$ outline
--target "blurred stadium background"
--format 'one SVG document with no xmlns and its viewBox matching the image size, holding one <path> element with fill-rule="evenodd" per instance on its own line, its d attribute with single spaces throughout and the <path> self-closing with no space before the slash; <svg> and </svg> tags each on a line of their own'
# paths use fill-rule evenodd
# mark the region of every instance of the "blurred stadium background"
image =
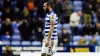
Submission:
<svg viewBox="0 0 100 56">
<path fill-rule="evenodd" d="M 3 45 L 2 50 L 5 50 L 5 46 L 11 46 L 13 51 L 18 51 L 13 53 L 16 55 L 17 55 L 21 52 L 19 51 L 40 51 L 41 49 L 42 41 L 44 33 L 44 26 L 45 14 L 42 7 L 43 7 L 43 3 L 47 1 L 53 1 L 54 5 L 54 9 L 57 14 L 59 18 L 58 29 L 58 35 L 59 39 L 58 48 L 59 46 L 58 51 L 75 52 L 75 51 L 82 52 L 89 52 L 89 51 L 93 52 L 95 48 L 94 49 L 94 46 L 98 46 L 96 48 L 99 48 L 100 42 L 100 0 L 0 0 L 0 44 L 2 47 Z M 71 24 L 69 23 L 71 22 L 70 18 L 73 13 L 77 13 L 78 11 L 82 11 L 82 15 L 80 17 L 79 21 L 77 21 L 73 22 L 77 25 Z M 77 24 L 75 23 L 80 22 Z M 75 49 L 73 48 L 78 47 Z M 67 49 L 68 47 L 69 49 L 69 50 Z M 72 19 L 75 20 L 77 19 Z M 3 52 L 4 54 L 4 51 Z"/>
</svg>

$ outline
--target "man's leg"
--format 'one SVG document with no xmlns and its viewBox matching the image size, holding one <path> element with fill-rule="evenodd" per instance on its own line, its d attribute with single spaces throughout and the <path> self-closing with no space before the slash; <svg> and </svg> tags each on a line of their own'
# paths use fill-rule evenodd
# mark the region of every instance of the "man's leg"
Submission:
<svg viewBox="0 0 100 56">
<path fill-rule="evenodd" d="M 48 49 L 45 45 L 45 41 L 42 46 L 41 55 L 42 56 L 47 56 L 47 53 Z"/>
<path fill-rule="evenodd" d="M 57 49 L 58 41 L 58 39 L 54 40 L 53 39 L 53 44 L 52 51 L 52 55 L 56 53 Z"/>
<path fill-rule="evenodd" d="M 57 49 L 58 41 L 58 39 L 54 40 L 51 41 L 51 46 L 53 47 L 47 49 L 50 51 L 48 52 L 47 56 L 53 56 L 53 54 L 55 54 Z"/>
</svg>

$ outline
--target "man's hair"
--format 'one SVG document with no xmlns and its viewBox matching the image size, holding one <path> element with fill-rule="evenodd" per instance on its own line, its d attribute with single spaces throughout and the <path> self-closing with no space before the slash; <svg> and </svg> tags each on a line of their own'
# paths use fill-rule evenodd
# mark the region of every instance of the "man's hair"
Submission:
<svg viewBox="0 0 100 56">
<path fill-rule="evenodd" d="M 47 2 L 47 6 L 51 6 L 49 7 L 53 8 L 53 2 Z"/>
</svg>

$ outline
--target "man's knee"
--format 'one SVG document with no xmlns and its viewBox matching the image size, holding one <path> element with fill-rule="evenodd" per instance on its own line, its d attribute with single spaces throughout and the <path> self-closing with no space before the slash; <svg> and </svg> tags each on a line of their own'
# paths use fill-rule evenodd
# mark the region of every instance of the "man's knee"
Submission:
<svg viewBox="0 0 100 56">
<path fill-rule="evenodd" d="M 41 56 L 46 56 L 46 53 L 42 53 Z"/>
</svg>

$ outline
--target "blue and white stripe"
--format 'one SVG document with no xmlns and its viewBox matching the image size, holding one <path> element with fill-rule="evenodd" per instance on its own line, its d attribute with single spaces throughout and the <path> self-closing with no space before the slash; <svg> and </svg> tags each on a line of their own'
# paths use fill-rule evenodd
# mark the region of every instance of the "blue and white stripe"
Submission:
<svg viewBox="0 0 100 56">
<path fill-rule="evenodd" d="M 53 12 L 51 12 L 46 15 L 45 22 L 45 26 L 44 30 L 46 38 L 48 38 L 49 33 L 50 29 L 50 16 L 54 15 L 55 19 L 54 17 L 55 21 L 54 30 L 52 34 L 52 37 L 50 37 L 54 39 L 58 38 L 57 33 L 57 28 L 58 18 L 56 14 L 52 11 Z"/>
</svg>

